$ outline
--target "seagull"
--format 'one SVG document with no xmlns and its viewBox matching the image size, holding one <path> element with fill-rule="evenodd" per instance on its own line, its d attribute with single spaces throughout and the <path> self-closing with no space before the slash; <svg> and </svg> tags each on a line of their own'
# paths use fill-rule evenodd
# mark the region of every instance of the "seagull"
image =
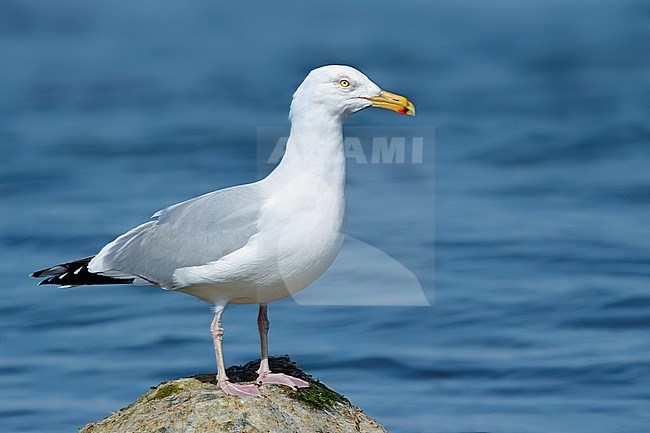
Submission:
<svg viewBox="0 0 650 433">
<path fill-rule="evenodd" d="M 404 115 L 415 116 L 415 106 L 405 97 L 382 90 L 361 72 L 351 66 L 329 65 L 312 70 L 293 95 L 289 117 L 291 128 L 283 159 L 265 179 L 215 191 L 168 207 L 155 213 L 150 220 L 121 235 L 101 249 L 96 255 L 46 268 L 32 273 L 31 277 L 44 279 L 38 285 L 51 284 L 66 287 L 103 284 L 128 284 L 156 286 L 166 290 L 187 293 L 213 305 L 214 318 L 210 327 L 217 364 L 217 385 L 228 394 L 238 396 L 259 396 L 258 386 L 266 383 L 285 385 L 295 389 L 310 386 L 304 380 L 270 370 L 268 360 L 268 329 L 267 304 L 294 294 L 312 283 L 328 269 L 341 249 L 345 206 L 345 164 L 343 124 L 350 115 L 369 107 L 388 109 Z M 260 366 L 255 384 L 231 383 L 226 375 L 222 347 L 222 315 L 227 304 L 259 304 L 258 324 L 261 346 Z"/>
</svg>

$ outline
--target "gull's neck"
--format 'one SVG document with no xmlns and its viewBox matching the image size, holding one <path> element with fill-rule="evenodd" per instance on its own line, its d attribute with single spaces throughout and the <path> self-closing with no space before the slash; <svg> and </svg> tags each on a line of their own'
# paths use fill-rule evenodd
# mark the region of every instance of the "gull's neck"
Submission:
<svg viewBox="0 0 650 433">
<path fill-rule="evenodd" d="M 283 159 L 270 176 L 287 179 L 299 177 L 308 177 L 326 182 L 334 188 L 342 189 L 345 182 L 345 159 L 343 141 L 343 117 L 333 115 L 323 107 L 316 106 L 299 108 L 294 101 L 290 115 L 291 129 Z"/>
</svg>

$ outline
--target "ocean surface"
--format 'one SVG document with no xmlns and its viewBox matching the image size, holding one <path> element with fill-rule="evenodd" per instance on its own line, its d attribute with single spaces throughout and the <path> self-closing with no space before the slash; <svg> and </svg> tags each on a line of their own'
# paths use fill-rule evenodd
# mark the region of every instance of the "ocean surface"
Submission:
<svg viewBox="0 0 650 433">
<path fill-rule="evenodd" d="M 68 432 L 119 409 L 161 381 L 216 370 L 209 329 L 212 316 L 207 304 L 185 295 L 150 287 L 104 286 L 64 290 L 38 286 L 26 276 L 35 269 L 96 253 L 103 245 L 166 206 L 218 188 L 256 180 L 271 168 L 267 156 L 286 128 L 290 96 L 311 68 L 337 62 L 356 66 L 385 89 L 408 96 L 418 108 L 416 119 L 370 109 L 349 120 L 349 141 L 347 244 L 335 268 L 301 296 L 270 305 L 272 355 L 288 353 L 306 370 L 340 392 L 393 432 L 543 432 L 650 432 L 650 149 L 648 135 L 647 3 L 639 1 L 362 1 L 221 3 L 212 1 L 4 1 L 0 10 L 0 432 Z M 224 315 L 226 364 L 241 364 L 258 357 L 256 306 L 230 306 Z M 407 158 L 372 162 L 372 139 L 403 137 Z M 422 142 L 422 159 L 410 157 Z"/>
</svg>

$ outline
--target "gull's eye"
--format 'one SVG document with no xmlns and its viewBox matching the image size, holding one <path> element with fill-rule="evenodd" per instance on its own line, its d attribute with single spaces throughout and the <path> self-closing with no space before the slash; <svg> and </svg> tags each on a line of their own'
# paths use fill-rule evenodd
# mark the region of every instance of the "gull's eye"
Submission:
<svg viewBox="0 0 650 433">
<path fill-rule="evenodd" d="M 350 82 L 348 79 L 343 78 L 339 80 L 338 83 L 341 87 L 345 88 L 349 87 L 351 83 Z"/>
</svg>

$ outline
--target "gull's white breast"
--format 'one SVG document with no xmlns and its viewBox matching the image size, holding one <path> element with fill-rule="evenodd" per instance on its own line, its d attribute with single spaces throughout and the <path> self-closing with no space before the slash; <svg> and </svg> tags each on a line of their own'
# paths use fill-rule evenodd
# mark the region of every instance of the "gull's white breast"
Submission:
<svg viewBox="0 0 650 433">
<path fill-rule="evenodd" d="M 205 265 L 178 269 L 174 274 L 174 281 L 179 290 L 195 296 L 209 302 L 251 303 L 268 302 L 284 298 L 306 287 L 328 269 L 340 251 L 342 240 L 342 229 L 344 217 L 344 167 L 337 167 L 325 177 L 307 169 L 292 173 L 290 179 L 269 177 L 260 183 L 265 199 L 260 212 L 259 231 L 244 247 L 214 262 Z"/>
</svg>

